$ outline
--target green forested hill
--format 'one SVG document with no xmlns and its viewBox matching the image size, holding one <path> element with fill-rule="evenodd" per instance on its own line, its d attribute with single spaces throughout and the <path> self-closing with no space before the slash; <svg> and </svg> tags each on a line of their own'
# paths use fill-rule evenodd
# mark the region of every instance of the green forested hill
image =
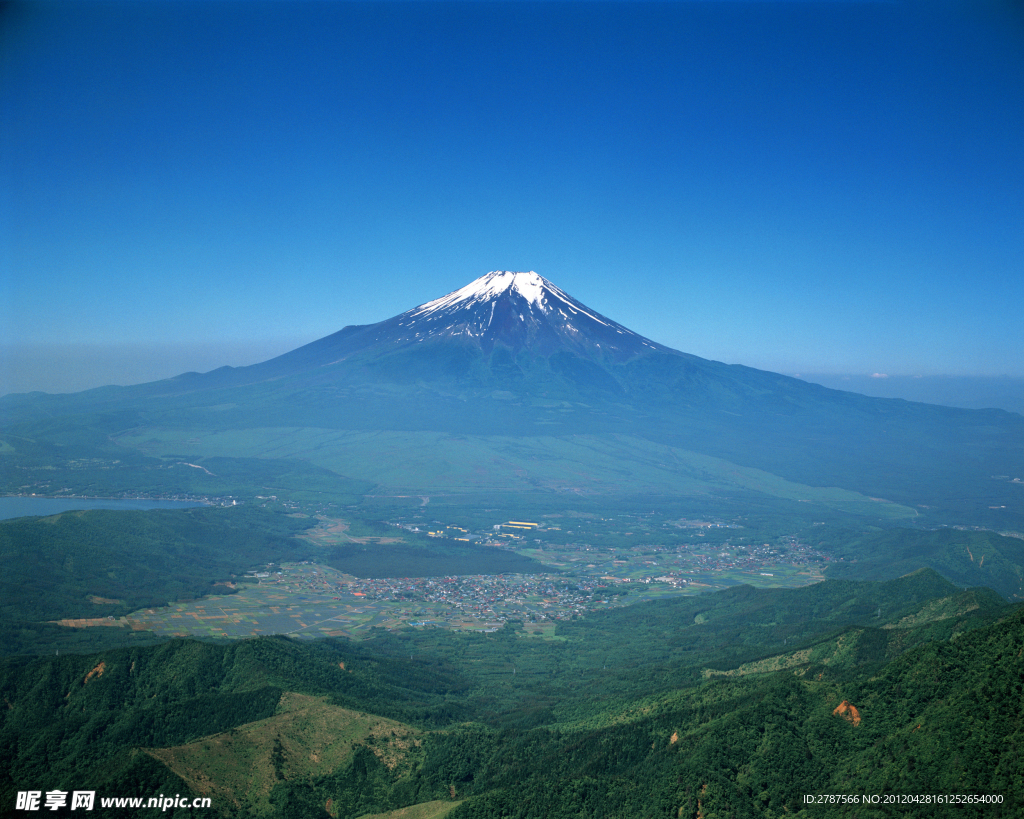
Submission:
<svg viewBox="0 0 1024 819">
<path fill-rule="evenodd" d="M 898 528 L 887 531 L 868 533 L 822 527 L 805 533 L 809 541 L 828 550 L 843 562 L 832 562 L 826 573 L 827 577 L 881 580 L 896 577 L 926 565 L 958 584 L 988 586 L 1010 600 L 1024 600 L 1024 538 L 1003 536 L 991 531 L 969 531 L 951 528 L 927 531 Z"/>
<path fill-rule="evenodd" d="M 6 620 L 41 621 L 63 618 L 117 616 L 145 606 L 162 605 L 171 600 L 196 598 L 211 591 L 211 584 L 270 561 L 303 559 L 310 551 L 309 545 L 291 536 L 311 526 L 315 521 L 270 513 L 250 507 L 128 511 L 97 510 L 0 521 L 0 557 L 6 569 L 0 577 L 0 617 Z"/>
<path fill-rule="evenodd" d="M 230 593 L 230 587 L 212 585 L 271 561 L 300 560 L 310 556 L 310 544 L 292 536 L 316 522 L 250 507 L 175 510 L 70 512 L 48 517 L 29 517 L 0 521 L 0 655 L 72 650 L 85 651 L 152 640 L 152 635 L 123 628 L 66 629 L 52 623 L 59 619 L 117 617 L 146 606 L 160 606 L 172 601 L 197 598 L 216 589 L 220 594 Z"/>
<path fill-rule="evenodd" d="M 509 733 L 479 743 L 490 752 L 466 764 L 466 753 L 449 737 L 438 738 L 437 766 L 481 795 L 458 808 L 454 817 L 671 816 L 687 817 L 876 816 L 1016 816 L 1024 805 L 1024 719 L 1021 715 L 1020 653 L 1024 648 L 1024 618 L 1020 613 L 957 641 L 927 644 L 904 654 L 875 676 L 820 679 L 813 666 L 791 672 L 715 683 L 671 693 L 610 718 L 608 728 L 568 732 L 542 728 L 522 735 Z M 808 794 L 988 795 L 1001 797 L 1003 804 L 952 808 L 913 803 L 893 807 L 811 807 L 802 800 Z"/>
<path fill-rule="evenodd" d="M 803 805 L 804 793 L 964 793 L 1001 795 L 1005 807 L 970 808 L 957 816 L 1011 816 L 1024 799 L 1020 710 L 1024 615 L 983 592 L 959 592 L 928 572 L 886 584 L 829 583 L 741 605 L 736 592 L 707 596 L 702 625 L 677 606 L 650 604 L 616 612 L 623 664 L 606 667 L 610 618 L 602 625 L 572 624 L 553 642 L 525 636 L 513 626 L 492 635 L 458 635 L 443 631 L 383 633 L 360 643 L 263 638 L 216 646 L 183 640 L 92 655 L 5 660 L 0 674 L 0 807 L 7 813 L 18 789 L 89 788 L 105 794 L 213 793 L 215 814 L 354 817 L 420 803 L 460 801 L 450 817 L 702 817 L 943 815 L 933 809 L 842 811 Z M 742 618 L 776 645 L 790 615 L 804 617 L 817 610 L 818 632 L 780 651 L 747 646 L 740 654 L 764 661 L 730 666 L 720 647 L 695 645 L 682 655 L 664 651 L 664 644 L 719 621 L 721 639 Z"/>
</svg>

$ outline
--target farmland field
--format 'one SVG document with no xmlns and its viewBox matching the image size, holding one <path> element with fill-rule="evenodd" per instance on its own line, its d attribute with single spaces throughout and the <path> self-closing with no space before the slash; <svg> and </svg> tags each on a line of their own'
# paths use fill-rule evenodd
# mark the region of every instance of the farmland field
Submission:
<svg viewBox="0 0 1024 819">
<path fill-rule="evenodd" d="M 673 596 L 696 594 L 743 583 L 764 587 L 796 587 L 822 580 L 820 565 L 759 561 L 755 566 L 736 567 L 729 552 L 667 551 L 660 553 L 599 549 L 563 549 L 549 546 L 542 549 L 521 548 L 520 553 L 550 567 L 551 573 L 433 578 L 358 578 L 317 562 L 285 563 L 258 573 L 236 593 L 135 611 L 117 622 L 161 635 L 234 638 L 283 633 L 297 638 L 334 637 L 358 638 L 372 628 L 435 627 L 470 630 L 494 630 L 509 620 L 523 620 L 528 632 L 551 637 L 553 621 L 569 619 L 587 612 Z"/>
</svg>

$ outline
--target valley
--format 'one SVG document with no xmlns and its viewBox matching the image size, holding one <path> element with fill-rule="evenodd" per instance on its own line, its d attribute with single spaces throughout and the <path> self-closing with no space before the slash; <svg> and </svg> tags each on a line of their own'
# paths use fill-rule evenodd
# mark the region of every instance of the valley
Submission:
<svg viewBox="0 0 1024 819">
<path fill-rule="evenodd" d="M 686 594 L 696 594 L 743 583 L 766 588 L 788 588 L 821 581 L 824 555 L 806 547 L 790 549 L 785 560 L 766 544 L 739 554 L 698 546 L 673 548 L 652 546 L 623 549 L 586 546 L 558 547 L 521 547 L 513 550 L 551 568 L 551 573 L 422 577 L 358 578 L 317 562 L 272 564 L 245 578 L 237 593 L 133 612 L 119 619 L 122 624 L 162 636 L 228 638 L 283 634 L 309 639 L 319 637 L 361 638 L 372 628 L 436 627 L 475 631 L 495 631 L 510 621 L 521 621 L 526 632 L 548 637 L 555 622 L 583 617 L 591 612 Z M 308 536 L 323 544 L 323 532 L 336 527 L 336 521 L 325 521 Z"/>
</svg>

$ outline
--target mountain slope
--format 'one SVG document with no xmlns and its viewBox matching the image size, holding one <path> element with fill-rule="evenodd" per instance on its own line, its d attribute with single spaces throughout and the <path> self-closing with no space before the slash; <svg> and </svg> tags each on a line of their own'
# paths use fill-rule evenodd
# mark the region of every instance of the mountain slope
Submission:
<svg viewBox="0 0 1024 819">
<path fill-rule="evenodd" d="M 70 396 L 7 396 L 0 404 L 7 431 L 32 439 L 55 440 L 85 425 L 101 440 L 113 434 L 123 441 L 152 440 L 155 455 L 176 452 L 159 446 L 185 433 L 282 428 L 519 437 L 623 435 L 757 469 L 803 485 L 841 488 L 911 506 L 932 507 L 953 522 L 1024 528 L 1020 478 L 1024 476 L 1024 417 L 997 410 L 962 410 L 844 393 L 777 374 L 698 358 L 647 340 L 579 302 L 535 273 L 493 272 L 456 291 L 376 324 L 352 326 L 267 362 L 243 368 L 226 368 L 128 388 L 105 388 Z M 553 482 L 571 486 L 573 475 L 588 473 L 587 455 L 576 452 Z M 355 457 L 338 470 L 352 478 L 368 479 L 367 463 Z M 486 467 L 497 456 L 487 451 L 463 466 L 471 471 Z M 444 460 L 444 444 L 424 455 L 437 464 Z M 278 457 L 272 448 L 247 456 Z M 7 436 L 8 445 L 16 451 L 26 446 Z"/>
<path fill-rule="evenodd" d="M 709 622 L 695 625 L 691 610 L 702 602 L 650 604 L 606 616 L 620 625 L 612 642 L 580 622 L 560 631 L 565 641 L 539 641 L 509 627 L 493 634 L 463 635 L 440 631 L 388 632 L 358 643 L 332 640 L 310 643 L 264 638 L 217 645 L 186 641 L 95 654 L 0 661 L 0 798 L 10 807 L 19 789 L 93 787 L 99 795 L 213 793 L 217 815 L 355 816 L 435 799 L 469 798 L 454 816 L 577 816 L 602 804 L 617 815 L 695 815 L 717 803 L 722 816 L 761 816 L 798 810 L 804 793 L 988 793 L 1021 800 L 1020 660 L 1024 631 L 1021 609 L 1002 606 L 985 592 L 959 593 L 931 572 L 883 584 L 828 583 L 784 593 L 743 589 L 711 595 L 702 604 Z M 906 640 L 854 646 L 839 663 L 818 664 L 812 655 L 778 674 L 749 674 L 704 682 L 698 670 L 712 658 L 750 660 L 809 637 L 815 643 L 838 628 L 868 620 L 877 624 L 837 635 L 903 630 Z M 699 629 L 718 629 L 718 638 L 684 655 L 676 638 Z M 770 639 L 735 641 L 743 617 Z M 864 718 L 857 726 L 835 712 L 847 700 Z M 826 613 L 822 623 L 806 616 L 808 608 Z"/>
<path fill-rule="evenodd" d="M 348 328 L 273 360 L 292 370 L 303 365 L 323 366 L 360 353 L 386 354 L 395 349 L 434 342 L 458 340 L 488 355 L 499 345 L 515 354 L 528 349 L 534 355 L 546 356 L 566 351 L 585 358 L 624 361 L 652 350 L 673 351 L 631 331 L 585 306 L 536 273 L 506 272 L 490 273 L 451 293 L 377 324 Z"/>
</svg>

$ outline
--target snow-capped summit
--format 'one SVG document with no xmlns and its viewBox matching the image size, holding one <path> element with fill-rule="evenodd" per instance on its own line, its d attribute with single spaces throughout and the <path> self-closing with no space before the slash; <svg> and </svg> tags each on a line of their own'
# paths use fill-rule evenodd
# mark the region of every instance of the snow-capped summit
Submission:
<svg viewBox="0 0 1024 819">
<path fill-rule="evenodd" d="M 422 343 L 432 339 L 459 337 L 472 339 L 488 353 L 497 342 L 515 351 L 525 348 L 542 355 L 549 355 L 562 349 L 590 357 L 625 359 L 641 353 L 664 348 L 590 309 L 535 272 L 493 271 L 444 296 L 421 305 L 381 324 L 396 341 Z"/>
<path fill-rule="evenodd" d="M 272 370 L 326 366 L 346 361 L 395 360 L 428 360 L 415 351 L 434 352 L 446 360 L 460 359 L 462 367 L 479 356 L 488 361 L 496 351 L 505 350 L 516 361 L 522 353 L 530 361 L 560 355 L 602 363 L 623 363 L 656 351 L 679 354 L 636 333 L 584 305 L 535 272 L 493 271 L 450 293 L 376 324 L 351 326 L 267 363 Z M 429 368 L 425 364 L 419 375 L 429 379 Z"/>
<path fill-rule="evenodd" d="M 609 320 L 601 318 L 534 271 L 526 272 L 494 271 L 445 296 L 422 305 L 410 312 L 415 316 L 441 312 L 475 303 L 486 302 L 490 303 L 506 294 L 513 294 L 524 299 L 534 308 L 546 313 L 553 309 L 568 309 L 574 313 L 582 312 L 605 326 L 610 326 Z"/>
<path fill-rule="evenodd" d="M 483 276 L 456 291 L 420 306 L 413 312 L 420 313 L 427 313 L 465 302 L 485 300 L 499 295 L 510 288 L 531 303 L 540 305 L 542 301 L 541 296 L 545 288 L 561 293 L 556 287 L 533 271 L 527 272 L 495 271 Z"/>
</svg>

